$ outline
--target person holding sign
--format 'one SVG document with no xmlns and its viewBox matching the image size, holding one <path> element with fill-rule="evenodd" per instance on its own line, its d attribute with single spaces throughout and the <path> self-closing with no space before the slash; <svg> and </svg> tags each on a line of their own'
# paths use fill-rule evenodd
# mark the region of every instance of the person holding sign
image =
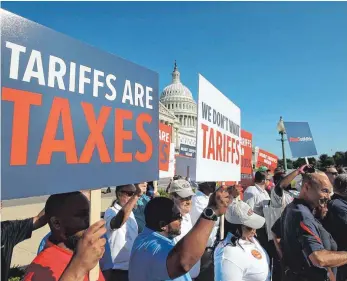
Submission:
<svg viewBox="0 0 347 281">
<path fill-rule="evenodd" d="M 31 237 L 33 231 L 42 227 L 47 224 L 47 217 L 45 213 L 43 209 L 36 217 L 31 218 L 22 220 L 2 221 L 1 224 L 1 280 L 8 280 L 8 273 L 10 268 L 13 250 L 14 247 L 21 242 Z"/>
<path fill-rule="evenodd" d="M 58 281 L 84 281 L 89 272 L 95 267 L 103 255 L 105 248 L 106 239 L 102 238 L 105 233 L 106 233 L 105 222 L 104 220 L 100 220 L 88 228 L 81 239 L 79 241 L 74 255 L 71 261 L 64 271 Z"/>
<path fill-rule="evenodd" d="M 193 226 L 192 221 L 190 216 L 190 212 L 192 204 L 192 196 L 195 195 L 192 188 L 191 184 L 187 181 L 183 179 L 176 180 L 171 182 L 169 190 L 170 196 L 173 201 L 180 211 L 182 215 L 181 230 L 181 234 L 177 236 L 173 239 L 176 244 L 191 230 Z M 194 279 L 199 275 L 200 269 L 200 261 L 197 262 L 189 272 L 190 276 Z"/>
<path fill-rule="evenodd" d="M 112 279 L 119 281 L 128 281 L 128 272 L 130 256 L 131 251 L 134 241 L 138 234 L 138 226 L 133 211 L 138 201 L 146 190 L 147 184 L 129 184 L 127 185 L 117 186 L 116 191 L 116 196 L 117 198 L 106 211 L 104 217 L 106 221 L 107 235 L 113 261 L 113 266 Z"/>
<path fill-rule="evenodd" d="M 32 281 L 37 280 L 54 281 L 58 281 L 69 264 L 77 247 L 78 242 L 83 236 L 86 230 L 89 226 L 89 219 L 90 207 L 88 199 L 80 192 L 67 193 L 51 195 L 48 199 L 45 206 L 45 212 L 47 217 L 51 232 L 44 250 L 39 254 L 27 268 L 23 281 Z M 105 281 L 104 277 L 100 270 L 98 281 Z"/>
<path fill-rule="evenodd" d="M 191 281 L 191 277 L 188 273 L 203 255 L 209 236 L 215 225 L 217 218 L 224 214 L 229 204 L 229 195 L 225 188 L 221 187 L 214 193 L 210 197 L 207 207 L 192 229 L 175 245 L 171 238 L 180 234 L 182 216 L 179 210 L 172 200 L 167 198 L 161 197 L 155 198 L 149 202 L 145 210 L 146 226 L 144 230 L 135 240 L 131 254 L 129 269 L 129 281 L 151 281 L 162 280 Z"/>
</svg>

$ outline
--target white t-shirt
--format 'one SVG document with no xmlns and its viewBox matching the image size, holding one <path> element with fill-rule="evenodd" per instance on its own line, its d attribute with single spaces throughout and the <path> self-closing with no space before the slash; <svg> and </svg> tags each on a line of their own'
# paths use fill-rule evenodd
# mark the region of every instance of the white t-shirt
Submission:
<svg viewBox="0 0 347 281">
<path fill-rule="evenodd" d="M 196 223 L 203 211 L 208 205 L 209 200 L 209 196 L 206 195 L 202 192 L 198 190 L 194 196 L 192 198 L 192 207 L 190 213 L 191 218 L 193 226 Z M 219 226 L 219 223 L 220 219 L 218 218 L 208 240 L 207 246 L 205 247 L 213 247 L 215 241 Z"/>
<path fill-rule="evenodd" d="M 181 233 L 180 235 L 175 237 L 173 240 L 175 243 L 176 245 L 192 228 L 193 226 L 190 215 L 189 213 L 182 216 L 181 229 Z M 191 278 L 195 278 L 199 275 L 200 271 L 200 259 L 191 269 L 189 272 Z"/>
<path fill-rule="evenodd" d="M 112 230 L 110 226 L 110 223 L 113 217 L 115 217 L 122 207 L 116 203 L 113 206 L 108 208 L 105 213 L 104 218 L 106 222 L 107 233 L 106 233 L 110 248 L 112 260 L 113 260 L 113 269 L 128 270 L 131 251 L 133 246 L 134 241 L 138 234 L 138 226 L 135 217 L 132 211 L 127 221 L 123 224 L 121 228 Z"/>
<path fill-rule="evenodd" d="M 283 191 L 283 196 L 280 196 L 276 194 L 275 189 L 274 187 L 271 191 L 271 203 L 274 208 L 283 208 L 289 204 L 293 201 L 293 198 L 291 194 L 284 190 Z"/>
<path fill-rule="evenodd" d="M 263 217 L 264 217 L 263 209 L 264 205 L 267 205 L 270 201 L 270 197 L 267 191 L 255 184 L 255 186 L 250 186 L 245 190 L 243 198 L 243 201 L 247 203 L 252 209 L 255 213 Z"/>
<path fill-rule="evenodd" d="M 233 234 L 229 233 L 225 239 L 219 243 L 215 250 L 214 255 L 215 281 L 269 281 L 270 279 L 269 258 L 265 250 L 260 245 L 254 237 L 252 242 L 239 239 L 235 246 L 230 245 L 230 240 Z"/>
</svg>

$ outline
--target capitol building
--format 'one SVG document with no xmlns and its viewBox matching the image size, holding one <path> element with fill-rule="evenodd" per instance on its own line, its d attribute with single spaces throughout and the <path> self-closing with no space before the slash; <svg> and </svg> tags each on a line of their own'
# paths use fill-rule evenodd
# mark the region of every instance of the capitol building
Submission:
<svg viewBox="0 0 347 281">
<path fill-rule="evenodd" d="M 164 88 L 160 96 L 159 107 L 159 118 L 160 122 L 168 125 L 173 128 L 173 143 L 175 143 L 175 149 L 178 153 L 181 144 L 192 146 L 196 147 L 196 135 L 197 113 L 197 104 L 193 97 L 191 92 L 187 87 L 182 84 L 176 61 L 175 62 L 172 74 L 172 82 Z"/>
</svg>

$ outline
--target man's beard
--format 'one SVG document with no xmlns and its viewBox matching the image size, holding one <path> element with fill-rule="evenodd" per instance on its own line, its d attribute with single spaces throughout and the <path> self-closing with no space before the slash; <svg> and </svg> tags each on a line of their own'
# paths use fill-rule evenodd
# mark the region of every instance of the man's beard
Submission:
<svg viewBox="0 0 347 281">
<path fill-rule="evenodd" d="M 77 245 L 79 241 L 82 238 L 76 235 L 70 235 L 72 236 L 68 236 L 66 241 L 65 242 L 66 247 L 73 251 L 75 251 L 77 247 Z"/>
<path fill-rule="evenodd" d="M 168 235 L 168 236 L 171 240 L 172 239 L 180 235 L 181 233 L 181 229 L 179 228 L 180 229 L 176 229 L 172 228 L 169 224 Z"/>
</svg>

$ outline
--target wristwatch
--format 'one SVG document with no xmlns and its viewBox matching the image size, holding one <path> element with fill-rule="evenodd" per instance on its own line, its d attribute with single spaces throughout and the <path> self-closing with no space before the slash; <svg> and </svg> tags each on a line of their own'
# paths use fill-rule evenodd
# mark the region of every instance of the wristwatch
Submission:
<svg viewBox="0 0 347 281">
<path fill-rule="evenodd" d="M 217 221 L 218 219 L 218 218 L 215 212 L 212 208 L 207 207 L 207 208 L 204 209 L 201 216 L 203 216 L 201 217 L 208 220 Z"/>
</svg>

